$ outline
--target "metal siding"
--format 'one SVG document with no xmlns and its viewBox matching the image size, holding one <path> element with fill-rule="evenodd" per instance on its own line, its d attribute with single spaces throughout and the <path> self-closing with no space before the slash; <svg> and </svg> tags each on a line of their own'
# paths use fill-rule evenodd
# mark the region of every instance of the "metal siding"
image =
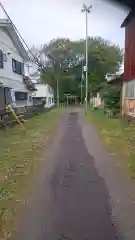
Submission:
<svg viewBox="0 0 135 240">
<path fill-rule="evenodd" d="M 135 18 L 127 25 L 125 33 L 125 55 L 124 72 L 124 80 L 127 81 L 134 79 L 135 79 Z"/>
</svg>

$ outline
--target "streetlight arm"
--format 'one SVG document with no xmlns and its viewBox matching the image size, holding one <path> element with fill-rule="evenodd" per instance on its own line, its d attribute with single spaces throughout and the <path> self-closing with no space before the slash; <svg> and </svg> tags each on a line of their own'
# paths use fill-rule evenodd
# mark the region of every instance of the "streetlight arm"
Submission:
<svg viewBox="0 0 135 240">
<path fill-rule="evenodd" d="M 91 12 L 92 6 L 93 5 L 91 5 L 87 7 L 84 3 L 83 6 L 81 10 L 82 12 L 86 12 L 85 11 L 89 13 Z"/>
<path fill-rule="evenodd" d="M 87 9 L 88 13 L 90 13 L 92 9 L 92 5 L 90 5 Z"/>
</svg>

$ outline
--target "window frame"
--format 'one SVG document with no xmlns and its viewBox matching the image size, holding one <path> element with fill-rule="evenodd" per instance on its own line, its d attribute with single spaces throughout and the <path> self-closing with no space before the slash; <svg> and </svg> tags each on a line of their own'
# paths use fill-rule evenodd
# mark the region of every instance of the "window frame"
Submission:
<svg viewBox="0 0 135 240">
<path fill-rule="evenodd" d="M 29 102 L 32 102 L 32 96 L 30 94 L 28 98 Z"/>
<path fill-rule="evenodd" d="M 12 59 L 12 68 L 13 72 L 19 75 L 24 75 L 24 63 L 18 61 L 13 58 Z"/>
<path fill-rule="evenodd" d="M 2 50 L 0 50 L 0 69 L 3 69 L 4 67 L 4 55 Z"/>
<path fill-rule="evenodd" d="M 131 81 L 126 82 L 125 87 L 125 98 L 128 99 L 135 99 L 135 80 L 131 80 Z"/>
<path fill-rule="evenodd" d="M 28 94 L 29 93 L 25 92 L 16 91 L 15 94 L 15 101 L 27 101 L 28 99 Z M 23 99 L 19 98 L 18 99 L 19 94 L 22 95 L 20 94 L 24 95 L 24 98 Z M 18 93 L 18 97 L 17 95 Z"/>
</svg>

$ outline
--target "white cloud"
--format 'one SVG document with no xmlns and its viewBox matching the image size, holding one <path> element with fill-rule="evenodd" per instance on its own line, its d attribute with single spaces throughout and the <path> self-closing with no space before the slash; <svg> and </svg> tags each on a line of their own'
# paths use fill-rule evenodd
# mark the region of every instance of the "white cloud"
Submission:
<svg viewBox="0 0 135 240">
<path fill-rule="evenodd" d="M 39 45 L 49 41 L 53 38 L 60 37 L 67 37 L 75 40 L 81 38 L 85 37 L 85 17 L 83 13 L 81 13 L 82 0 L 56 0 L 4 0 L 3 2 L 6 9 L 16 25 L 21 34 L 30 45 L 34 44 Z M 121 29 L 120 26 L 123 20 L 127 13 L 125 10 L 117 8 L 116 6 L 112 6 L 108 4 L 103 1 L 95 0 L 87 0 L 86 3 L 92 2 L 93 7 L 92 11 L 88 19 L 89 25 L 88 32 L 90 36 L 100 36 L 110 40 L 123 46 L 124 40 L 124 29 Z M 3 13 L 0 11 L 0 17 L 3 17 Z"/>
</svg>

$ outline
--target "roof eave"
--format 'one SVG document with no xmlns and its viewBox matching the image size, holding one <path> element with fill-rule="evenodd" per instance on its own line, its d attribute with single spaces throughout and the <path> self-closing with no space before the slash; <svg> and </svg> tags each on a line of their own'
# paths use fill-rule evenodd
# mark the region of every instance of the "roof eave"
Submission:
<svg viewBox="0 0 135 240">
<path fill-rule="evenodd" d="M 126 18 L 124 20 L 122 24 L 121 23 L 121 28 L 126 27 L 135 16 L 135 11 L 133 10 L 131 11 L 130 11 Z"/>
<path fill-rule="evenodd" d="M 120 75 L 113 78 L 108 81 L 107 80 L 107 84 L 112 84 L 116 82 L 122 82 L 123 80 L 124 73 L 121 73 Z"/>
<path fill-rule="evenodd" d="M 26 61 L 28 61 L 30 59 L 27 52 L 22 43 L 18 35 L 11 22 L 10 22 L 6 19 L 1 19 L 0 23 L 0 27 L 2 27 L 6 29 L 13 42 L 21 57 Z"/>
</svg>

